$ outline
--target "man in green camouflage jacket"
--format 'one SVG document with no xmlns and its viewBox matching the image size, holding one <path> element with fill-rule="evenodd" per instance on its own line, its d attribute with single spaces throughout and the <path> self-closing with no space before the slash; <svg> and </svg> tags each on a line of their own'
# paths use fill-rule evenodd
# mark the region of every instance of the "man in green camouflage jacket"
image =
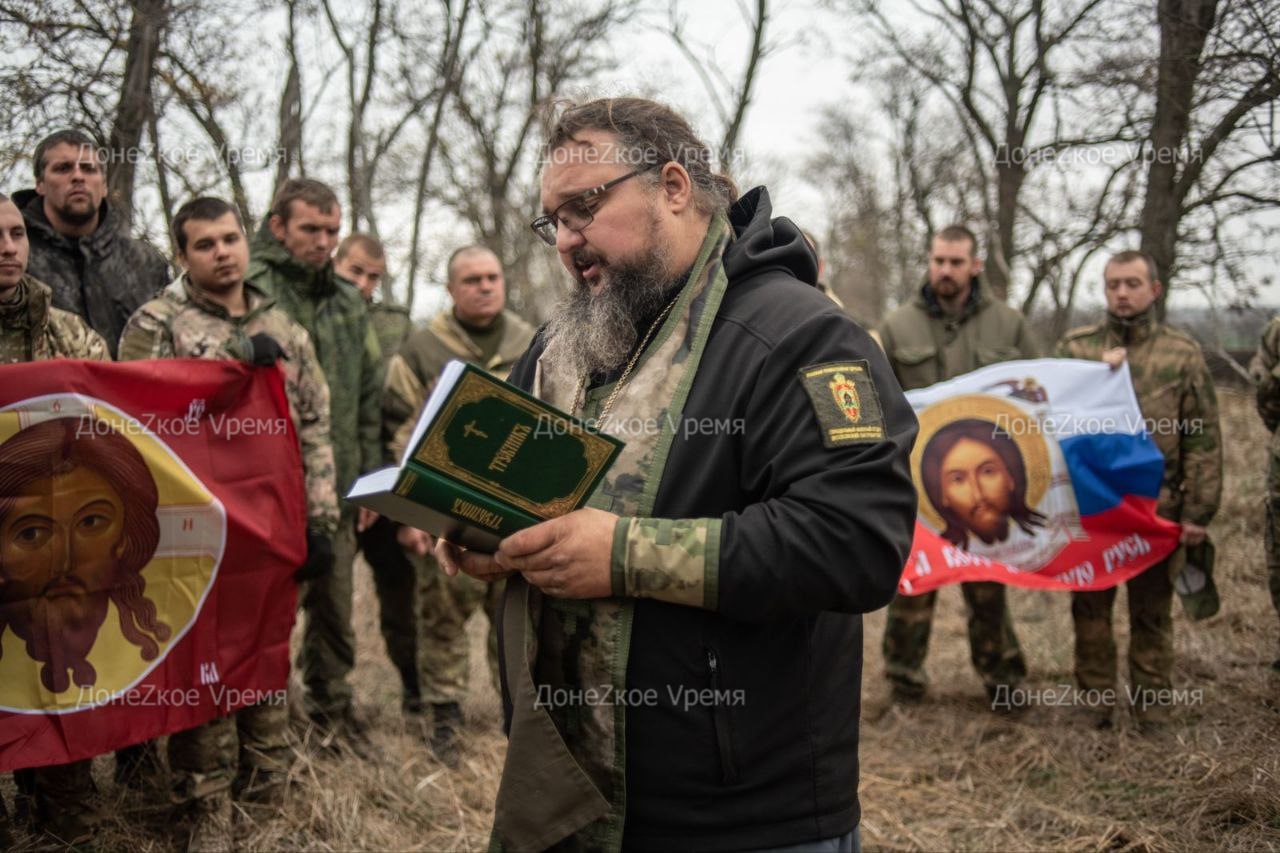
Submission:
<svg viewBox="0 0 1280 853">
<path fill-rule="evenodd" d="M 374 518 L 372 511 L 360 510 L 357 539 L 360 550 L 370 567 L 378 599 L 380 628 L 389 658 L 402 679 L 402 709 L 411 716 L 424 711 L 419 685 L 415 570 L 396 540 L 396 524 L 387 518 Z M 386 275 L 386 255 L 382 243 L 373 235 L 357 232 L 348 235 L 339 243 L 334 259 L 335 272 L 355 285 L 365 299 L 371 324 L 378 339 L 384 373 L 388 361 L 398 350 L 413 328 L 408 309 L 388 301 L 375 298 Z M 394 461 L 388 453 L 383 460 L 387 465 Z M 383 445 L 391 438 L 383 431 Z"/>
<path fill-rule="evenodd" d="M 1041 354 L 1022 315 L 1015 309 L 991 297 L 978 278 L 983 264 L 976 252 L 976 237 L 964 226 L 951 226 L 940 231 L 931 241 L 928 280 L 914 300 L 897 308 L 885 318 L 878 330 L 880 341 L 903 390 L 923 388 L 997 362 L 1037 357 Z M 968 632 L 972 662 L 991 697 L 999 686 L 1015 686 L 1026 676 L 1026 668 L 1007 606 L 1005 586 L 994 582 L 967 582 L 960 585 L 968 613 Z M 924 694 L 928 680 L 924 668 L 937 592 L 913 596 L 896 595 L 889 608 L 883 642 L 886 670 L 895 700 L 917 700 Z"/>
<path fill-rule="evenodd" d="M 331 260 L 340 224 L 340 206 L 330 187 L 310 179 L 290 179 L 277 192 L 270 215 L 253 239 L 248 277 L 308 332 L 330 389 L 330 429 L 339 495 L 345 495 L 358 476 L 380 466 L 384 457 L 380 443 L 381 354 L 364 299 L 356 287 L 336 275 Z M 346 679 L 356 660 L 352 624 L 352 564 L 356 550 L 354 509 L 344 504 L 334 544 L 334 571 L 307 583 L 301 599 L 306 618 L 299 663 L 307 693 L 305 700 L 307 713 L 326 735 L 321 745 L 332 746 L 341 741 L 360 752 L 367 752 L 368 742 L 352 708 L 352 690 Z"/>
<path fill-rule="evenodd" d="M 30 243 L 25 220 L 15 203 L 0 193 L 0 363 L 9 364 L 64 358 L 110 361 L 107 343 L 76 314 L 53 307 L 50 287 L 27 274 Z M 92 759 L 16 772 L 22 797 L 32 797 L 37 827 L 67 845 L 90 838 L 101 816 L 93 804 L 95 790 L 91 775 Z M 0 798 L 0 848 L 8 849 L 12 843 L 7 810 Z"/>
<path fill-rule="evenodd" d="M 1222 459 L 1216 398 L 1212 380 L 1198 344 L 1188 335 L 1158 320 L 1155 306 L 1162 289 L 1153 260 L 1142 252 L 1126 251 L 1112 256 L 1105 269 L 1106 320 L 1068 333 L 1057 346 L 1057 357 L 1105 361 L 1115 367 L 1127 360 L 1146 429 L 1165 458 L 1165 469 L 1156 510 L 1161 517 L 1182 523 L 1181 545 L 1171 556 L 1128 581 L 1130 696 L 1140 697 L 1133 707 L 1141 726 L 1152 726 L 1168 720 L 1168 705 L 1148 700 L 1170 686 L 1173 661 L 1172 604 L 1173 582 L 1185 562 L 1185 547 L 1204 542 L 1207 526 L 1219 507 L 1222 485 Z M 1112 630 L 1112 608 L 1117 594 L 1115 589 L 1072 593 L 1072 611 L 1076 633 L 1076 678 L 1082 689 L 1115 689 L 1117 674 L 1116 647 Z M 1110 724 L 1109 712 L 1098 721 L 1101 726 Z"/>
<path fill-rule="evenodd" d="M 1280 424 L 1280 316 L 1272 318 L 1262 335 L 1259 347 L 1250 365 L 1250 371 L 1256 383 L 1257 405 L 1260 414 L 1271 435 L 1267 484 L 1265 542 L 1270 596 L 1278 615 L 1280 615 L 1280 433 L 1277 429 Z M 1280 655 L 1272 662 L 1272 668 L 1280 671 Z"/>
<path fill-rule="evenodd" d="M 264 367 L 281 360 L 290 412 L 301 446 L 307 501 L 307 562 L 299 571 L 300 578 L 325 572 L 333 561 L 332 543 L 339 517 L 334 480 L 333 452 L 328 439 L 329 391 L 306 332 L 243 276 L 248 264 L 248 241 L 236 209 L 221 199 L 204 197 L 188 202 L 177 212 L 173 224 L 175 241 L 186 272 L 133 315 L 122 334 L 119 350 L 121 360 L 179 358 L 239 358 Z M 190 845 L 193 850 L 231 849 L 231 788 L 247 801 L 277 803 L 288 772 L 287 707 L 281 702 L 269 699 L 168 738 L 174 802 L 189 807 L 196 817 Z"/>
<path fill-rule="evenodd" d="M 535 330 L 505 307 L 505 282 L 500 261 L 490 249 L 472 245 L 455 250 L 448 262 L 448 289 L 453 305 L 437 314 L 426 327 L 413 332 L 389 363 L 383 399 L 384 433 L 390 436 L 389 455 L 396 459 L 402 453 L 422 407 L 448 361 L 456 358 L 471 362 L 504 379 L 532 339 Z M 497 649 L 497 610 L 505 586 L 500 582 L 488 583 L 463 575 L 451 578 L 440 572 L 433 558 L 426 554 L 421 532 L 401 527 L 398 536 L 419 567 L 419 679 L 423 697 L 433 710 L 432 749 L 447 765 L 457 763 L 457 733 L 462 721 L 460 704 L 468 689 L 469 645 L 465 629 L 468 618 L 482 605 L 490 620 L 489 658 L 496 685 Z"/>
</svg>

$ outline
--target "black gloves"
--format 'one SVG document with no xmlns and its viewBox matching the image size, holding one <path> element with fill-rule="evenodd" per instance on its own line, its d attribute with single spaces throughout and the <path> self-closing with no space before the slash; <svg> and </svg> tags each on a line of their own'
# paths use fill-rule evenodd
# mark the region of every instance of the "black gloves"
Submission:
<svg viewBox="0 0 1280 853">
<path fill-rule="evenodd" d="M 264 367 L 272 366 L 281 358 L 288 360 L 288 357 L 278 342 L 266 332 L 260 332 L 249 337 L 250 352 L 247 360 L 255 366 Z"/>
<path fill-rule="evenodd" d="M 331 536 L 308 529 L 307 534 L 307 555 L 303 564 L 295 571 L 294 579 L 299 582 L 309 581 L 326 575 L 333 569 L 335 558 Z"/>
</svg>

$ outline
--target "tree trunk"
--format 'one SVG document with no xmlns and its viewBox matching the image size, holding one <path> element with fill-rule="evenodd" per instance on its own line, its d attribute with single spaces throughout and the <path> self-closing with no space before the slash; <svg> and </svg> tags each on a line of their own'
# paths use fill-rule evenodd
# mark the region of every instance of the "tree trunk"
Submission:
<svg viewBox="0 0 1280 853">
<path fill-rule="evenodd" d="M 1146 193 L 1140 221 L 1140 248 L 1154 258 L 1158 277 L 1165 285 L 1156 309 L 1162 318 L 1176 260 L 1176 244 L 1183 199 L 1176 186 L 1189 127 L 1196 81 L 1200 73 L 1202 51 L 1215 22 L 1218 0 L 1159 0 L 1160 53 L 1156 89 L 1156 105 L 1147 154 L 1149 158 Z"/>
<path fill-rule="evenodd" d="M 112 201 L 127 227 L 132 221 L 132 204 L 138 152 L 151 108 L 151 86 L 160 39 L 167 17 L 167 0 L 134 0 L 126 54 L 123 82 L 109 142 L 112 157 L 108 179 L 108 190 Z"/>
</svg>

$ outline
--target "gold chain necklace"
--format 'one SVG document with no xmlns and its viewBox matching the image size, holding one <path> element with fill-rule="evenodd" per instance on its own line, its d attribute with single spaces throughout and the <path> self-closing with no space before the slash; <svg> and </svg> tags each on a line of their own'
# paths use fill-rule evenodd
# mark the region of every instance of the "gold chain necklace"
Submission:
<svg viewBox="0 0 1280 853">
<path fill-rule="evenodd" d="M 650 326 L 639 346 L 626 365 L 622 374 L 616 383 L 613 390 L 604 403 L 599 414 L 595 420 L 596 424 L 602 424 L 606 422 L 613 405 L 630 376 L 638 360 L 645 351 L 650 340 L 666 318 L 679 298 L 678 293 L 666 306 Z M 583 376 L 579 383 L 575 399 L 574 410 L 585 409 L 585 392 L 587 380 L 587 376 Z"/>
</svg>

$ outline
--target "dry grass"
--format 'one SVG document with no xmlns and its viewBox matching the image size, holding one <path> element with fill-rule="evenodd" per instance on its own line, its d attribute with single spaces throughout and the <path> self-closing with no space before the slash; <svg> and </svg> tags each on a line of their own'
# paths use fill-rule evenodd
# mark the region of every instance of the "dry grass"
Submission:
<svg viewBox="0 0 1280 853">
<path fill-rule="evenodd" d="M 867 618 L 862 739 L 862 841 L 867 850 L 1280 850 L 1280 678 L 1267 667 L 1277 652 L 1277 620 L 1267 597 L 1260 528 L 1266 437 L 1248 399 L 1237 393 L 1222 393 L 1223 417 L 1227 443 L 1226 498 L 1214 531 L 1223 612 L 1205 622 L 1189 624 L 1175 603 L 1177 686 L 1203 689 L 1203 705 L 1176 709 L 1174 726 L 1157 736 L 1140 736 L 1124 718 L 1114 730 L 1099 732 L 1072 709 L 1039 706 L 1014 719 L 992 714 L 970 665 L 959 591 L 947 588 L 941 595 L 929 663 L 933 683 L 925 703 L 908 709 L 889 705 L 879 650 L 883 613 Z M 363 565 L 357 575 L 360 651 L 354 685 L 384 757 L 375 763 L 317 757 L 301 744 L 288 805 L 279 816 L 241 815 L 236 841 L 244 850 L 307 849 L 475 850 L 485 847 L 503 748 L 496 702 L 481 660 L 482 624 L 473 621 L 473 699 L 468 707 L 468 742 L 462 768 L 449 772 L 432 759 L 418 731 L 406 731 L 398 710 L 398 680 L 384 656 L 375 623 L 375 600 Z M 1072 633 L 1065 595 L 1014 590 L 1011 603 L 1035 687 L 1051 687 L 1071 681 Z M 102 839 L 110 850 L 157 851 L 180 848 L 186 830 L 170 821 L 157 796 L 126 795 L 112 800 L 113 787 L 102 779 L 112 817 Z M 1126 644 L 1125 617 L 1118 617 L 1121 650 Z M 1125 613 L 1122 591 L 1115 612 Z"/>
</svg>

